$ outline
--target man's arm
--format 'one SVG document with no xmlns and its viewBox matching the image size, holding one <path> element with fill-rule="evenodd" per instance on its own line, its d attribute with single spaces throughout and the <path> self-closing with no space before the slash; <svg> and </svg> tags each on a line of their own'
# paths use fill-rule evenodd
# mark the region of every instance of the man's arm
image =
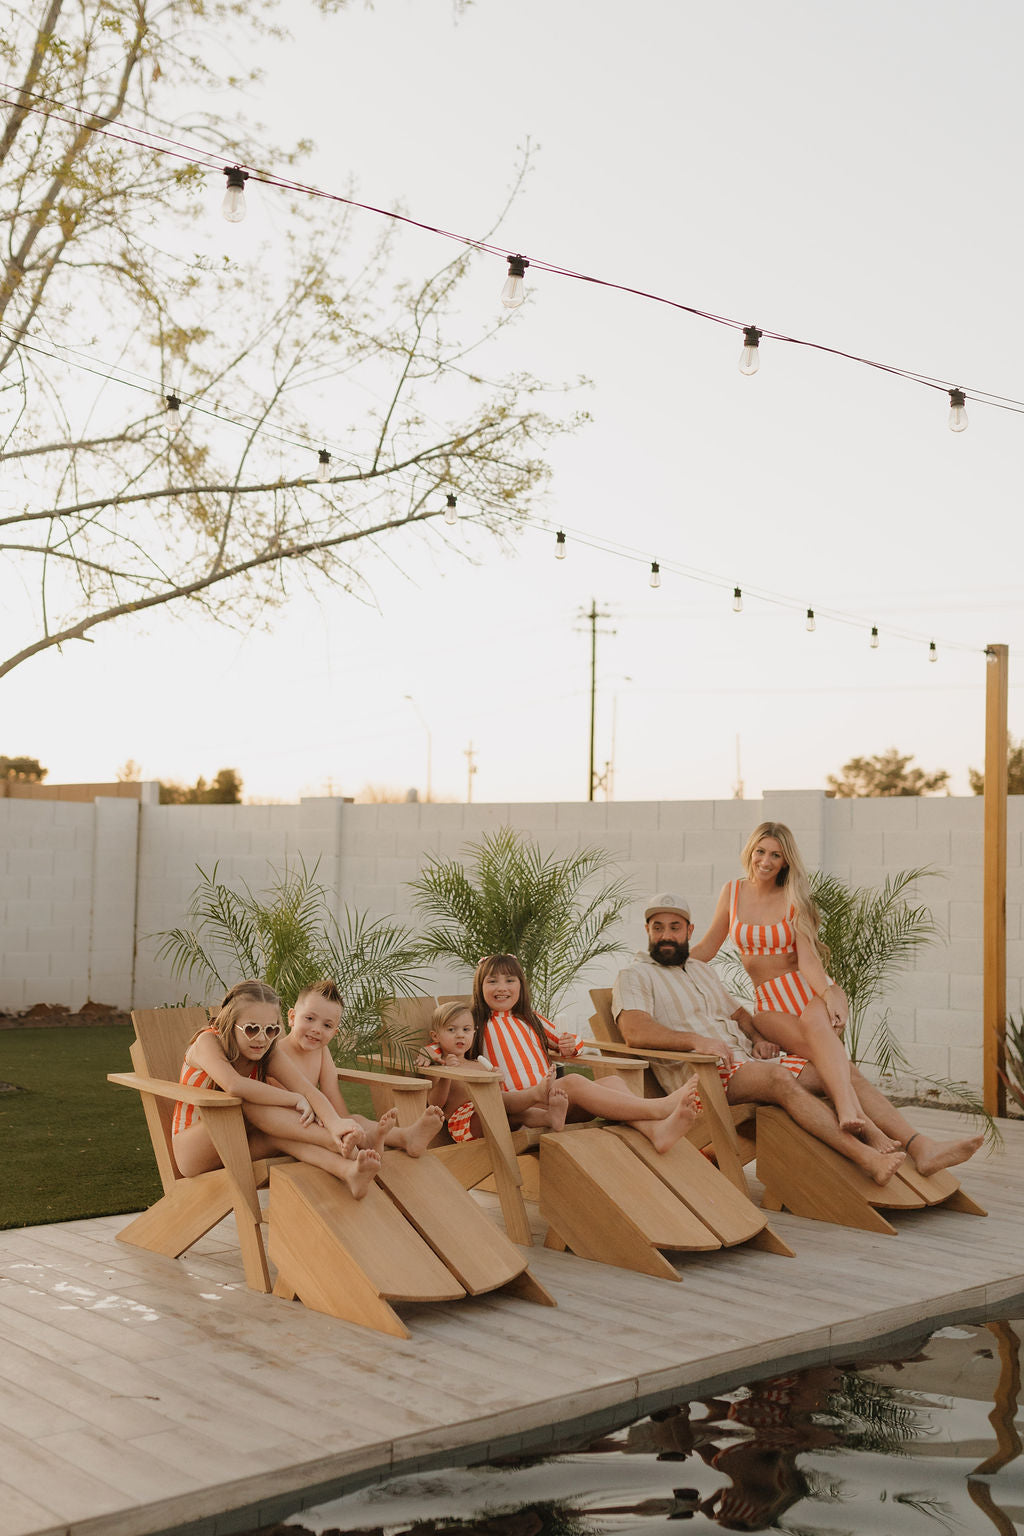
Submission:
<svg viewBox="0 0 1024 1536">
<path fill-rule="evenodd" d="M 723 1041 L 691 1031 L 674 1029 L 661 1025 L 647 1012 L 636 1009 L 623 1009 L 617 1016 L 618 1025 L 626 1045 L 638 1049 L 681 1051 L 693 1051 L 715 1055 L 732 1065 L 733 1053 L 730 1047 Z"/>
</svg>

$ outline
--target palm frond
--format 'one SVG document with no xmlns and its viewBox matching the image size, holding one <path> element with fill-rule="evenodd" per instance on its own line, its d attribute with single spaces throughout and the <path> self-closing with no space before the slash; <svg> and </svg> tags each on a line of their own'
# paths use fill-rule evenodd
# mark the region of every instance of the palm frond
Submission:
<svg viewBox="0 0 1024 1536">
<path fill-rule="evenodd" d="M 586 966 L 605 956 L 622 952 L 627 946 L 611 935 L 634 894 L 629 880 L 611 873 L 612 859 L 600 848 L 585 847 L 565 856 L 544 855 L 537 844 L 511 828 L 502 827 L 464 849 L 464 862 L 432 859 L 412 885 L 415 907 L 429 920 L 420 937 L 420 955 L 426 962 L 452 958 L 472 972 L 482 955 L 504 952 L 516 954 L 529 980 L 536 1008 L 549 1016 L 557 1011 L 571 985 Z"/>
</svg>

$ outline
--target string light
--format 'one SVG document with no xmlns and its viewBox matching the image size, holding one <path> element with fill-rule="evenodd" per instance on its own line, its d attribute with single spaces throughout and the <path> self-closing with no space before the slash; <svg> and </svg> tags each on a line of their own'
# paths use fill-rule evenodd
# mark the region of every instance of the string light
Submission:
<svg viewBox="0 0 1024 1536">
<path fill-rule="evenodd" d="M 321 448 L 318 455 L 318 463 L 316 475 L 318 483 L 326 483 L 329 478 L 329 468 L 331 461 L 331 456 L 328 450 Z"/>
<path fill-rule="evenodd" d="M 733 593 L 732 609 L 736 613 L 742 612 L 743 606 L 742 589 L 738 586 L 734 586 Z"/>
<path fill-rule="evenodd" d="M 560 560 L 564 560 L 566 556 L 566 535 L 562 530 L 557 530 L 556 535 L 555 559 Z"/>
<path fill-rule="evenodd" d="M 969 424 L 965 406 L 965 392 L 959 388 L 951 388 L 949 392 L 950 410 L 948 422 L 950 430 L 957 433 L 965 431 Z"/>
<path fill-rule="evenodd" d="M 446 505 L 444 513 L 444 520 L 447 526 L 453 526 L 458 522 L 457 501 L 456 495 L 448 493 L 446 499 Z"/>
<path fill-rule="evenodd" d="M 879 638 L 877 626 L 872 626 L 870 636 L 870 649 L 877 649 L 879 645 Z"/>
<path fill-rule="evenodd" d="M 805 625 L 807 632 L 814 632 L 816 628 L 815 614 L 813 608 L 808 607 L 806 614 L 806 621 Z"/>
<path fill-rule="evenodd" d="M 519 254 L 507 256 L 508 275 L 500 295 L 502 304 L 510 310 L 521 306 L 526 296 L 524 280 L 525 271 L 531 262 Z"/>
<path fill-rule="evenodd" d="M 935 641 L 929 641 L 929 662 L 933 663 L 937 662 L 937 649 Z"/>
<path fill-rule="evenodd" d="M 175 433 L 179 430 L 182 424 L 182 418 L 180 410 L 181 404 L 181 399 L 172 393 L 165 397 L 165 405 L 167 424 L 170 432 Z"/>
<path fill-rule="evenodd" d="M 223 167 L 223 173 L 226 178 L 226 191 L 221 207 L 222 216 L 230 223 L 240 223 L 246 218 L 246 210 L 244 187 L 249 174 L 237 166 L 231 167 Z"/>
<path fill-rule="evenodd" d="M 649 584 L 652 589 L 658 589 L 661 585 L 661 578 L 659 561 L 652 561 L 650 569 L 650 573 Z"/>
<path fill-rule="evenodd" d="M 739 368 L 741 373 L 748 376 L 757 373 L 759 366 L 759 342 L 763 332 L 754 326 L 744 326 L 744 345 L 740 355 Z"/>
</svg>

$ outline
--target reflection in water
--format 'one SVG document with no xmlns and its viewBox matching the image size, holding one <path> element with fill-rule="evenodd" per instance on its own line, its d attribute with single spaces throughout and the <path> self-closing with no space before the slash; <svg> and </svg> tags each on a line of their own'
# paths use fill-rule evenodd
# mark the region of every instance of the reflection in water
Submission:
<svg viewBox="0 0 1024 1536">
<path fill-rule="evenodd" d="M 620 1531 L 643 1535 L 684 1520 L 691 1532 L 784 1530 L 792 1536 L 897 1536 L 993 1531 L 1005 1536 L 1024 1531 L 1024 1484 L 1020 1476 L 1021 1325 L 998 1321 L 984 1327 L 944 1328 L 900 1356 L 847 1366 L 823 1365 L 754 1383 L 718 1397 L 679 1404 L 567 1453 L 399 1478 L 295 1516 L 273 1532 L 294 1536 L 304 1530 L 324 1536 L 600 1536 Z"/>
</svg>

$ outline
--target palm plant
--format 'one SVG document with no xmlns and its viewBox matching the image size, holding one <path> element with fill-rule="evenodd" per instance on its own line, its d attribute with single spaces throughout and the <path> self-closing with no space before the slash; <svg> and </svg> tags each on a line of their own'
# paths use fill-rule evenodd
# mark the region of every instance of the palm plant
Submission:
<svg viewBox="0 0 1024 1536">
<path fill-rule="evenodd" d="M 888 1024 L 887 1009 L 868 1040 L 862 1041 L 867 1012 L 891 983 L 894 973 L 908 965 L 918 950 L 933 941 L 940 933 L 928 907 L 911 903 L 905 892 L 914 882 L 932 873 L 926 868 L 912 868 L 887 877 L 881 890 L 851 887 L 835 876 L 819 870 L 810 877 L 813 897 L 822 915 L 819 935 L 831 952 L 830 973 L 848 995 L 849 1019 L 844 1036 L 851 1058 L 856 1062 L 869 1058 L 885 1076 L 907 1064 Z"/>
<path fill-rule="evenodd" d="M 1024 1110 L 1024 1015 L 1017 1016 L 1009 1015 L 1006 1020 L 1005 1043 L 1005 1065 L 1000 1075 L 1004 1084 L 1017 1104 Z"/>
<path fill-rule="evenodd" d="M 243 976 L 263 979 L 276 990 L 285 1008 L 292 1007 L 301 988 L 320 978 L 332 977 L 346 1002 L 343 1023 L 333 1047 L 340 1061 L 368 1054 L 380 1042 L 380 1006 L 388 999 L 422 991 L 423 979 L 416 969 L 418 954 L 411 931 L 386 919 L 372 921 L 363 913 L 346 909 L 344 927 L 340 926 L 329 906 L 327 892 L 316 880 L 317 864 L 309 871 L 300 859 L 300 867 L 275 871 L 268 891 L 256 894 L 244 882 L 239 890 L 218 881 L 216 864 L 208 875 L 198 866 L 200 881 L 191 896 L 187 910 L 193 926 L 159 933 L 159 956 L 170 960 L 175 977 L 198 978 L 204 988 L 225 989 Z"/>
<path fill-rule="evenodd" d="M 564 858 L 542 854 L 537 844 L 505 826 L 467 847 L 467 863 L 432 859 L 416 881 L 411 882 L 416 906 L 430 921 L 419 943 L 423 960 L 455 959 L 472 971 L 483 955 L 499 953 L 516 954 L 529 981 L 535 1007 L 549 1018 L 556 1013 L 575 977 L 595 959 L 623 951 L 627 946 L 610 935 L 634 895 L 629 881 L 609 874 L 614 862 L 602 849 L 584 848 Z"/>
</svg>

